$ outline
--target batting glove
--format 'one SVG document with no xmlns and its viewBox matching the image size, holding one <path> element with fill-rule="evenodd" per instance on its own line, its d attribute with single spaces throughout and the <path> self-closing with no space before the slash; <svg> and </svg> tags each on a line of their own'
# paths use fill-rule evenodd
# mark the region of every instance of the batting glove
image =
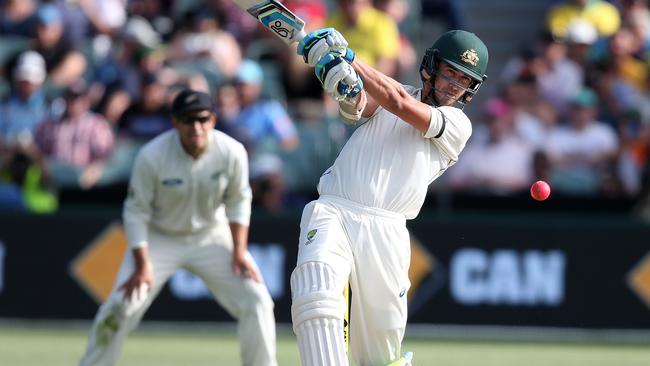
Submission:
<svg viewBox="0 0 650 366">
<path fill-rule="evenodd" d="M 354 60 L 354 52 L 348 48 L 348 43 L 341 33 L 333 28 L 325 28 L 308 33 L 299 43 L 297 49 L 297 53 L 302 56 L 305 62 L 313 67 L 317 64 L 324 55 L 330 52 L 336 52 L 350 63 Z"/>
<path fill-rule="evenodd" d="M 325 91 L 336 100 L 340 101 L 346 98 L 354 98 L 363 88 L 363 83 L 357 72 L 353 69 L 350 63 L 336 52 L 331 52 L 324 55 L 316 65 L 315 72 Z"/>
</svg>

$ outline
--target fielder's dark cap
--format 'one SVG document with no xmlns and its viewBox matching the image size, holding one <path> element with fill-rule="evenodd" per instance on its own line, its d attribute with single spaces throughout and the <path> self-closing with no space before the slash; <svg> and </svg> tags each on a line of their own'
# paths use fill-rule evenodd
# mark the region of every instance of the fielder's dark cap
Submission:
<svg viewBox="0 0 650 366">
<path fill-rule="evenodd" d="M 187 89 L 185 89 L 177 94 L 172 103 L 172 114 L 176 116 L 180 116 L 189 112 L 205 110 L 213 111 L 214 107 L 211 96 L 206 93 Z"/>
</svg>

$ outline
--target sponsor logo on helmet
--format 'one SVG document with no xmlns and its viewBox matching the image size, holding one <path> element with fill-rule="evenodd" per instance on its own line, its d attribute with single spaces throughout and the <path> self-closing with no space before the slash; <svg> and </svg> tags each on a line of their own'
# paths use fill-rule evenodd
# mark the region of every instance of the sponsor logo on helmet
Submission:
<svg viewBox="0 0 650 366">
<path fill-rule="evenodd" d="M 473 49 L 469 49 L 469 50 L 464 51 L 461 56 L 461 60 L 473 66 L 477 66 L 479 59 L 478 53 L 477 51 Z"/>
</svg>

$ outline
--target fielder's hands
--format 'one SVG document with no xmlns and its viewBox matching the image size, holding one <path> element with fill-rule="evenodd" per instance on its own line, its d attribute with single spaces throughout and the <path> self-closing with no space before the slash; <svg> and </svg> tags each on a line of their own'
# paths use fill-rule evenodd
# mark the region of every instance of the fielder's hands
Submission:
<svg viewBox="0 0 650 366">
<path fill-rule="evenodd" d="M 262 278 L 257 269 L 254 263 L 252 258 L 248 252 L 242 253 L 234 252 L 232 262 L 232 267 L 233 273 L 237 276 L 243 276 L 247 278 L 250 278 L 255 281 L 260 283 L 262 282 Z"/>
<path fill-rule="evenodd" d="M 147 261 L 144 265 L 138 266 L 131 276 L 119 289 L 124 291 L 124 301 L 129 302 L 143 300 L 147 293 L 152 287 L 153 283 L 153 270 L 150 262 Z"/>
<path fill-rule="evenodd" d="M 333 52 L 337 53 L 351 63 L 354 58 L 354 52 L 348 48 L 348 43 L 341 33 L 333 28 L 325 28 L 308 33 L 299 43 L 297 49 L 297 53 L 302 56 L 305 62 L 313 67 L 328 53 Z"/>
<path fill-rule="evenodd" d="M 331 52 L 324 55 L 316 65 L 315 72 L 325 91 L 336 100 L 340 101 L 346 98 L 352 98 L 359 94 L 363 88 L 363 83 L 358 74 L 347 61 L 336 52 Z"/>
</svg>

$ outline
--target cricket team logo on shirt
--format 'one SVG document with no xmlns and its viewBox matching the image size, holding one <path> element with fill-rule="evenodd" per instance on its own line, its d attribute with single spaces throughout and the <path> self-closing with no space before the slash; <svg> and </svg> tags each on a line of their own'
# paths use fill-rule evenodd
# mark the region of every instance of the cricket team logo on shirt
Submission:
<svg viewBox="0 0 650 366">
<path fill-rule="evenodd" d="M 311 229 L 307 234 L 307 240 L 306 245 L 308 245 L 312 243 L 315 236 L 317 232 L 317 229 Z"/>
</svg>

